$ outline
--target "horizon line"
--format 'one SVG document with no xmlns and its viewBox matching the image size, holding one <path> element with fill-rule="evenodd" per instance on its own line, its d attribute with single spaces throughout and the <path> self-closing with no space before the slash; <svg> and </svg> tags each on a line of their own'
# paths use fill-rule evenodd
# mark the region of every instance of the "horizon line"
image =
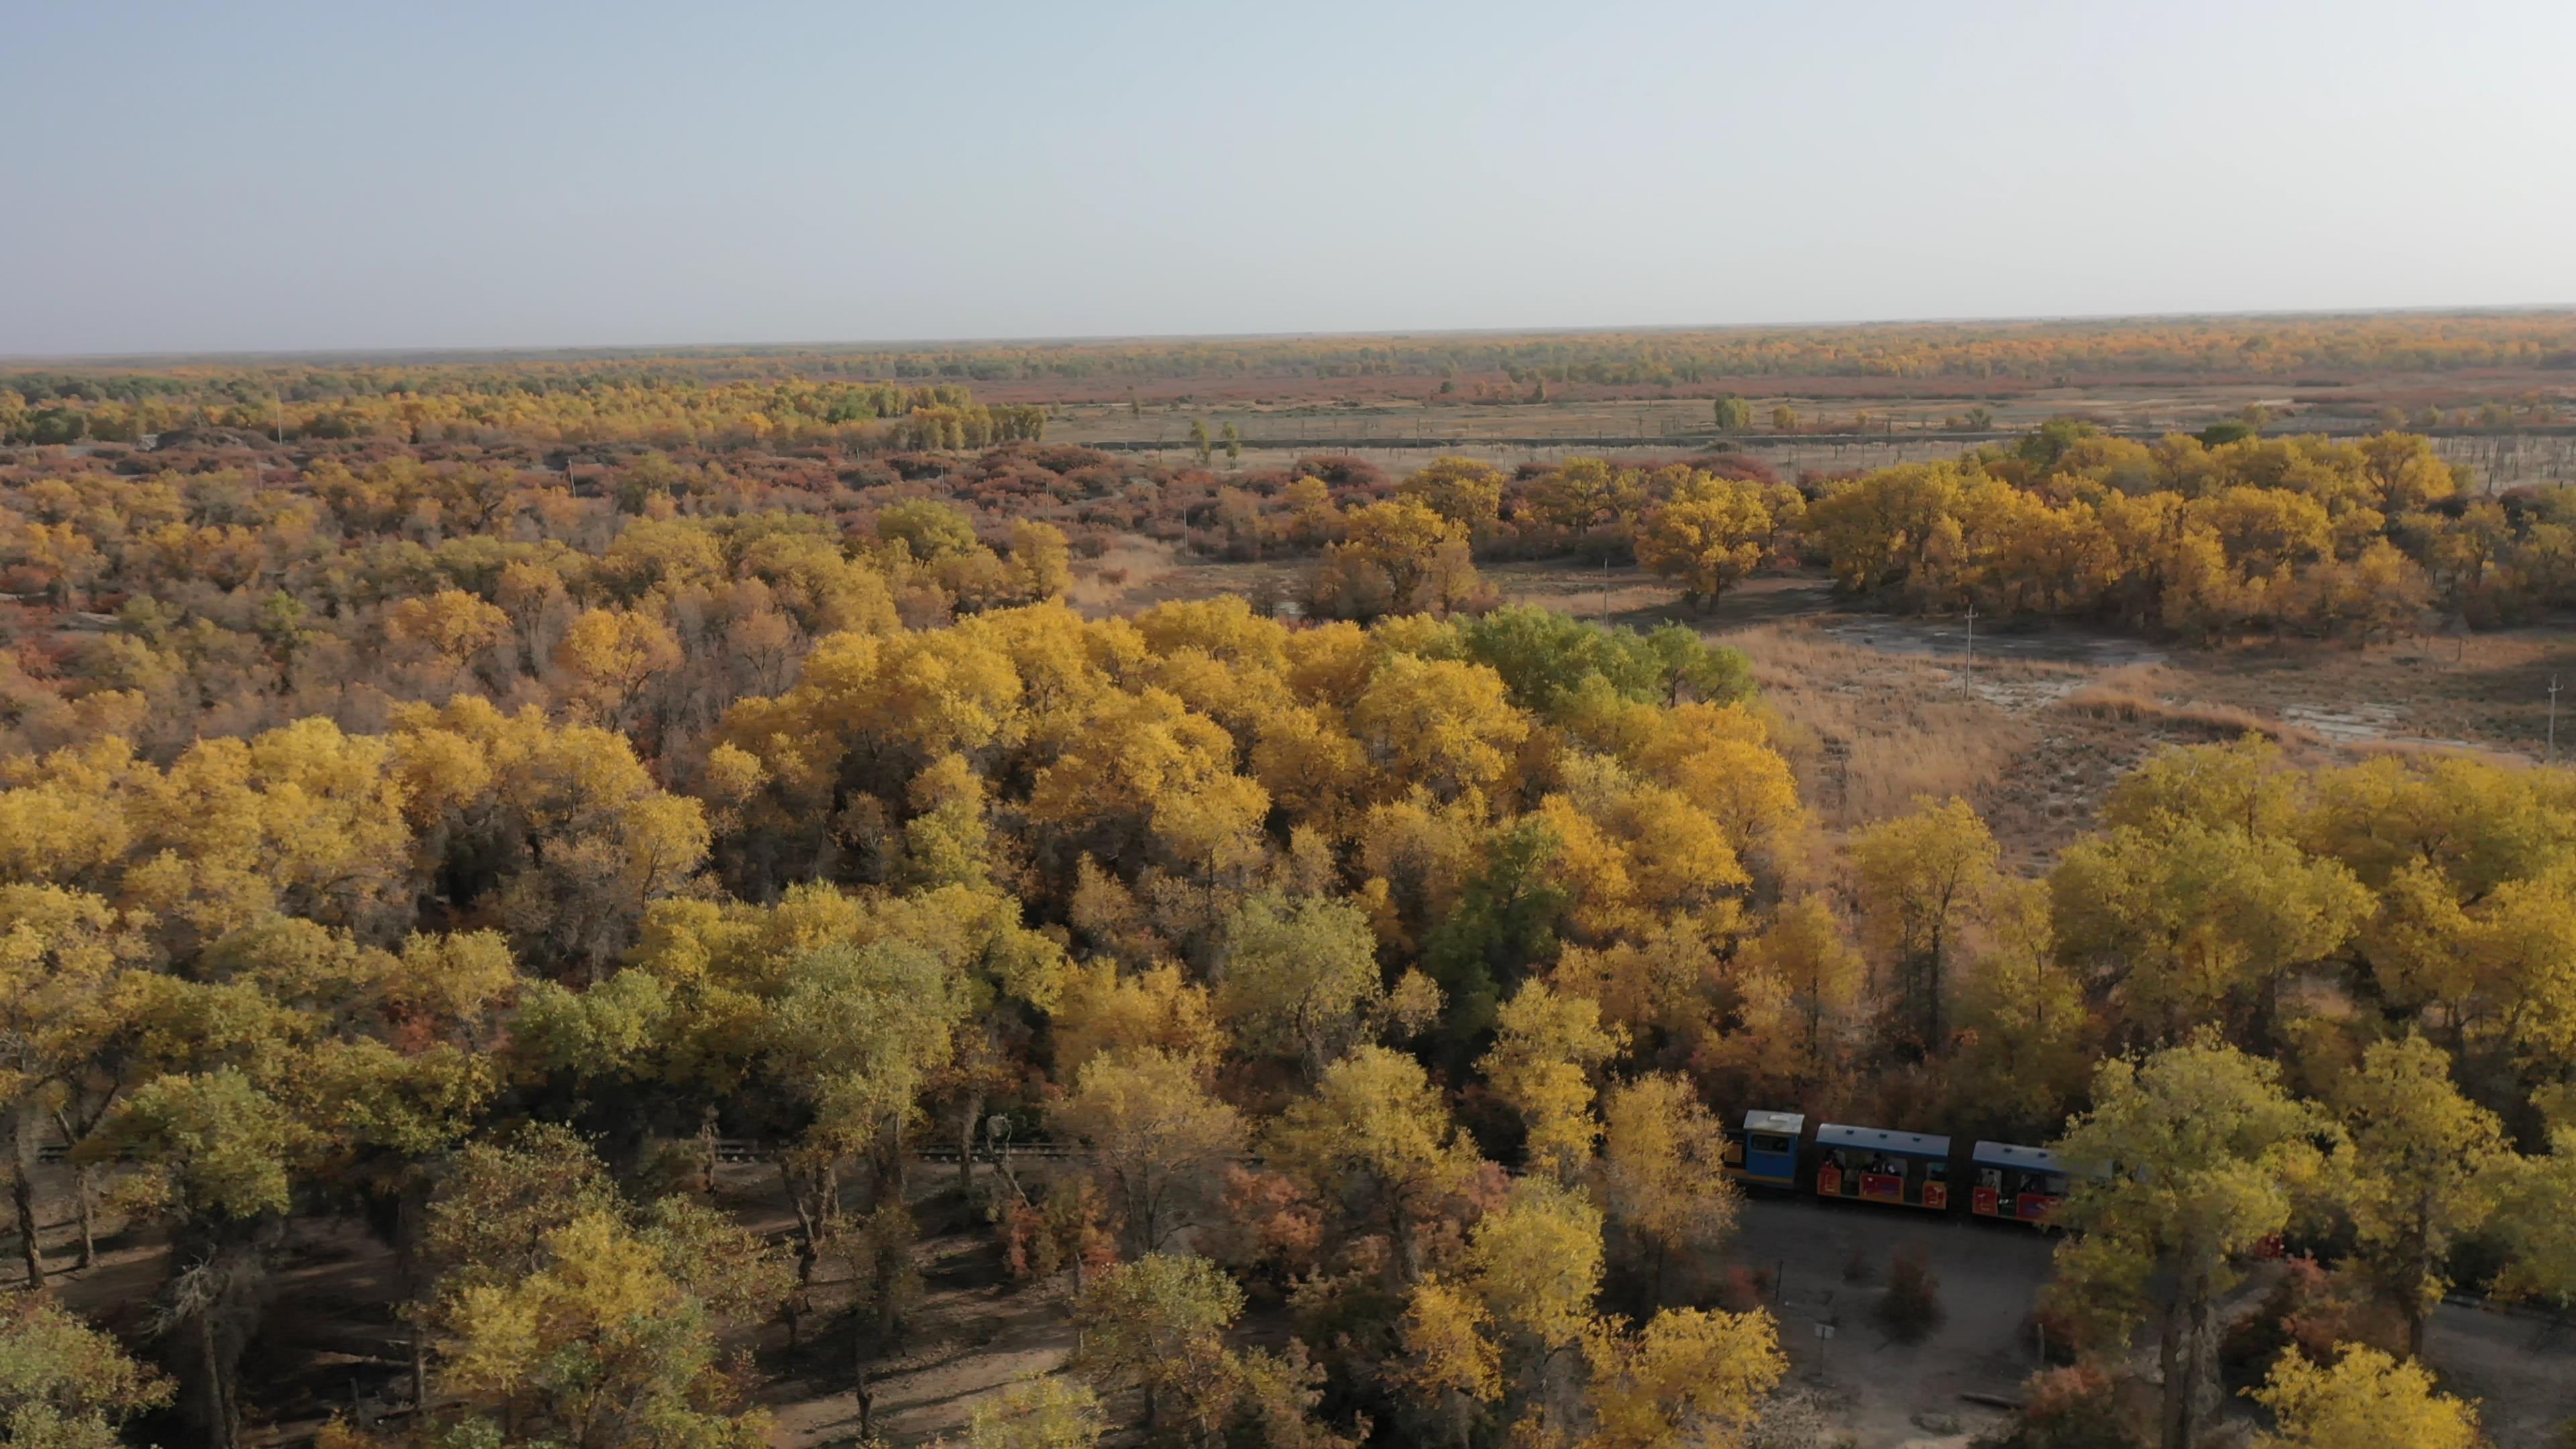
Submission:
<svg viewBox="0 0 2576 1449">
<path fill-rule="evenodd" d="M 983 336 L 637 343 L 629 344 L 567 343 L 494 345 L 241 348 L 54 353 L 0 353 L 0 364 L 17 370 L 38 365 L 97 366 L 219 362 L 322 363 L 382 359 L 437 361 L 555 357 L 674 356 L 696 353 L 736 356 L 799 352 L 848 352 L 1031 347 L 1071 349 L 1119 343 L 1237 343 L 1311 340 L 1499 338 L 1651 333 L 1688 334 L 1765 331 L 1822 331 L 1914 327 L 2017 327 L 2116 322 L 2397 317 L 2462 317 L 2576 312 L 2576 302 L 2506 304 L 2042 314 L 2011 316 L 1894 317 L 1786 322 L 1711 322 L 1510 327 L 1410 328 L 1185 333 L 993 334 Z"/>
</svg>

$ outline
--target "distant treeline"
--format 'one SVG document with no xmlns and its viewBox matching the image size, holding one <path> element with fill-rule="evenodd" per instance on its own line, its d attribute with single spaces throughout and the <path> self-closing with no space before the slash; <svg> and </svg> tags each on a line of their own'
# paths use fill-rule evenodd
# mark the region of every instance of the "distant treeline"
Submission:
<svg viewBox="0 0 2576 1449">
<path fill-rule="evenodd" d="M 1512 333 L 1005 342 L 603 351 L 474 359 L 443 355 L 407 360 L 304 361 L 272 367 L 162 360 L 0 375 L 30 406 L 230 402 L 253 408 L 403 397 L 502 400 L 677 392 L 812 384 L 835 395 L 874 398 L 883 418 L 921 404 L 902 400 L 919 383 L 1145 381 L 1150 379 L 1436 377 L 1491 373 L 1566 384 L 1661 387 L 1757 376 L 2040 380 L 2135 376 L 2244 376 L 2310 380 L 2367 372 L 2576 367 L 2576 312 L 2321 315 Z"/>
<path fill-rule="evenodd" d="M 187 429 L 231 429 L 299 439 L 388 439 L 413 443 L 515 441 L 547 443 L 637 442 L 725 447 L 823 444 L 859 450 L 981 447 L 1043 438 L 1046 414 L 1040 406 L 979 404 L 963 384 L 853 384 L 807 381 L 709 383 L 688 376 L 602 376 L 476 368 L 397 373 L 374 370 L 214 371 L 201 374 L 22 374 L 0 385 L 0 442 L 43 445 L 95 441 L 126 442 Z"/>
</svg>

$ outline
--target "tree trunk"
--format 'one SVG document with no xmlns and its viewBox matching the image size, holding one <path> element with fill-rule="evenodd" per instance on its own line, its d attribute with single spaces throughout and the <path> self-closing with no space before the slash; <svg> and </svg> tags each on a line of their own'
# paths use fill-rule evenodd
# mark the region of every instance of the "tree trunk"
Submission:
<svg viewBox="0 0 2576 1449">
<path fill-rule="evenodd" d="M 1400 1282 L 1408 1286 L 1418 1281 L 1421 1270 L 1419 1247 L 1407 1215 L 1399 1202 L 1390 1202 L 1389 1218 L 1392 1238 L 1396 1252 L 1396 1264 Z"/>
<path fill-rule="evenodd" d="M 2186 1286 L 2173 1311 L 2166 1314 L 2160 1338 L 2160 1367 L 2163 1375 L 2161 1449 L 2194 1449 L 2202 1423 L 2211 1299 L 2205 1285 L 2196 1283 Z"/>
<path fill-rule="evenodd" d="M 979 1090 L 967 1093 L 961 1109 L 958 1127 L 958 1187 L 961 1203 L 972 1201 L 972 1163 L 975 1129 L 982 1115 L 984 1096 Z"/>
<path fill-rule="evenodd" d="M 210 1307 L 197 1314 L 197 1338 L 208 1399 L 208 1428 L 215 1436 L 215 1449 L 234 1449 L 238 1441 L 238 1427 L 229 1375 L 217 1347 Z"/>
<path fill-rule="evenodd" d="M 2182 1338 L 2184 1330 L 2179 1310 L 2166 1314 L 2159 1336 L 2160 1400 L 2160 1449 L 2190 1449 L 2190 1420 Z"/>
<path fill-rule="evenodd" d="M 72 1170 L 78 1238 L 77 1271 L 85 1271 L 96 1265 L 94 1185 L 87 1166 L 75 1163 Z"/>
<path fill-rule="evenodd" d="M 33 1131 L 34 1108 L 22 1104 L 9 1111 L 11 1195 L 29 1289 L 42 1289 L 46 1283 L 35 1198 L 34 1179 L 38 1150 Z"/>
<path fill-rule="evenodd" d="M 75 1212 L 79 1239 L 78 1258 L 75 1271 L 85 1271 L 95 1265 L 95 1217 L 94 1184 L 87 1166 L 75 1160 L 71 1165 Z M 67 1112 L 58 1108 L 53 1115 L 67 1152 L 79 1142 Z"/>
</svg>

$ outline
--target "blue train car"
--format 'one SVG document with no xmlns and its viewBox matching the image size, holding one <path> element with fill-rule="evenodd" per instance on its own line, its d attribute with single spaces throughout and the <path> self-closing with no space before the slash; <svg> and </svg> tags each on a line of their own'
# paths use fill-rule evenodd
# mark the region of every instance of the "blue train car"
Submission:
<svg viewBox="0 0 2576 1449">
<path fill-rule="evenodd" d="M 1724 1170 L 1728 1176 L 1753 1184 L 1794 1188 L 1798 1177 L 1800 1146 L 1805 1124 L 1804 1114 L 1767 1110 L 1747 1111 L 1740 1128 L 1728 1132 Z"/>
<path fill-rule="evenodd" d="M 1816 1192 L 1821 1196 L 1947 1211 L 1951 1141 L 1948 1137 L 1831 1123 L 1819 1126 L 1816 1142 L 1818 1157 Z"/>
<path fill-rule="evenodd" d="M 1974 1216 L 2042 1225 L 2067 1195 L 2071 1183 L 2069 1168 L 2058 1154 L 2048 1149 L 1980 1140 L 1972 1148 L 1971 1163 L 1973 1178 L 1970 1209 Z"/>
</svg>

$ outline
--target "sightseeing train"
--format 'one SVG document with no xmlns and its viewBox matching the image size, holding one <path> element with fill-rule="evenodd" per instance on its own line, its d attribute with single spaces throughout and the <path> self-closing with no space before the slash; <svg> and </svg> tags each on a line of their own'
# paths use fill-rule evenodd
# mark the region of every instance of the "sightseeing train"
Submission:
<svg viewBox="0 0 2576 1449">
<path fill-rule="evenodd" d="M 1793 1190 L 1806 1189 L 1820 1196 L 1946 1213 L 1954 1208 L 1953 1180 L 1968 1183 L 1964 1204 L 1971 1216 L 2043 1227 L 2069 1190 L 2071 1167 L 2047 1148 L 1989 1141 L 1976 1141 L 1961 1162 L 1949 1137 L 1838 1123 L 1819 1123 L 1810 1134 L 1803 1113 L 1753 1109 L 1728 1134 L 1724 1171 L 1742 1183 Z"/>
</svg>

